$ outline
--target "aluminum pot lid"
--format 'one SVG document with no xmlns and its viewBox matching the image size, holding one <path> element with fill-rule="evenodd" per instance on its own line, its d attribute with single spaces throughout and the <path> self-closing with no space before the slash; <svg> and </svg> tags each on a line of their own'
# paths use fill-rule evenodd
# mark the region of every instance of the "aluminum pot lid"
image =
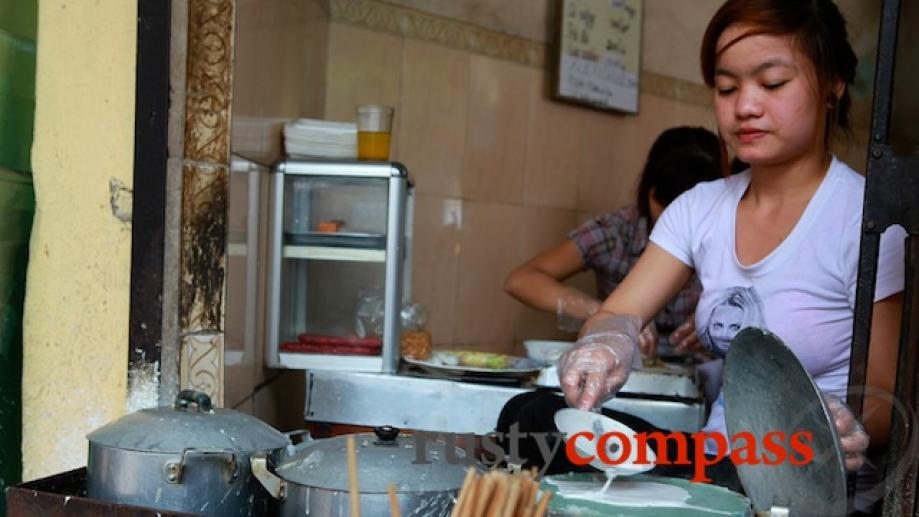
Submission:
<svg viewBox="0 0 919 517">
<path fill-rule="evenodd" d="M 788 458 L 776 465 L 739 463 L 737 467 L 739 478 L 756 512 L 767 511 L 773 506 L 788 507 L 793 515 L 841 516 L 846 514 L 846 482 L 843 458 L 833 420 L 814 381 L 791 350 L 775 335 L 757 328 L 746 328 L 739 333 L 732 342 L 725 360 L 723 390 L 726 423 L 729 436 L 748 431 L 755 437 L 757 455 L 775 460 L 777 455 L 763 451 L 766 433 L 783 432 L 785 437 L 782 444 L 789 456 L 794 455 L 797 460 L 807 459 L 790 445 L 790 436 L 802 431 L 811 433 L 812 439 L 808 443 L 813 452 L 812 461 L 799 465 L 792 464 Z"/>
<path fill-rule="evenodd" d="M 234 410 L 213 408 L 209 397 L 203 393 L 187 390 L 177 396 L 175 406 L 144 409 L 125 416 L 90 433 L 87 437 L 91 443 L 117 449 L 146 452 L 179 453 L 188 448 L 229 449 L 236 452 L 247 453 L 272 450 L 288 446 L 290 442 L 286 436 L 257 418 Z"/>
<path fill-rule="evenodd" d="M 374 433 L 354 434 L 360 493 L 386 493 L 390 483 L 394 484 L 398 493 L 434 492 L 459 490 L 463 483 L 467 467 L 465 451 L 451 445 L 452 456 L 447 456 L 448 446 L 440 439 L 435 440 L 431 434 L 400 435 L 398 429 L 387 426 L 375 429 Z M 348 434 L 309 443 L 294 455 L 281 462 L 276 471 L 277 475 L 290 482 L 309 487 L 341 491 L 349 490 L 346 444 Z"/>
</svg>

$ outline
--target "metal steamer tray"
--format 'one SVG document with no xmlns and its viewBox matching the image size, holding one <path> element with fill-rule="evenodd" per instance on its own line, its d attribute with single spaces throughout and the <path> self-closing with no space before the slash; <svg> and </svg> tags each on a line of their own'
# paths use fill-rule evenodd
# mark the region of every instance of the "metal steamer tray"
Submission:
<svg viewBox="0 0 919 517">
<path fill-rule="evenodd" d="M 685 368 L 646 368 L 631 372 L 625 384 L 618 393 L 622 396 L 656 396 L 668 398 L 693 400 L 702 398 L 699 387 L 692 373 Z M 549 366 L 542 369 L 534 384 L 541 387 L 560 388 L 557 366 Z"/>
<path fill-rule="evenodd" d="M 761 456 L 765 434 L 778 431 L 785 433 L 785 445 L 793 433 L 804 431 L 812 433 L 812 462 L 797 466 L 786 460 L 776 465 L 756 464 L 738 464 L 737 468 L 740 479 L 757 513 L 786 507 L 791 515 L 824 516 L 841 516 L 846 514 L 847 506 L 846 480 L 842 453 L 833 420 L 813 380 L 790 349 L 772 333 L 756 328 L 747 328 L 740 332 L 732 342 L 725 362 L 723 386 L 726 424 L 729 436 L 748 431 L 756 438 L 757 454 Z"/>
<path fill-rule="evenodd" d="M 341 247 L 345 247 L 367 249 L 386 249 L 386 235 L 375 233 L 353 232 L 341 231 L 343 232 L 324 232 L 316 231 L 294 232 L 284 232 L 288 242 L 295 245 Z"/>
</svg>

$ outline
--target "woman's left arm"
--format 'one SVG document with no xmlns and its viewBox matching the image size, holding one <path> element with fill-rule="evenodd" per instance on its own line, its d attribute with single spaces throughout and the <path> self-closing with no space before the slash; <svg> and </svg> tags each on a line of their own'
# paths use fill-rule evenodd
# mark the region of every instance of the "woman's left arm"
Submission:
<svg viewBox="0 0 919 517">
<path fill-rule="evenodd" d="M 902 292 L 874 303 L 872 321 L 866 384 L 871 389 L 866 395 L 863 407 L 862 421 L 871 439 L 871 447 L 885 447 L 889 439 L 892 408 L 891 401 L 893 397 L 895 386 L 901 317 L 903 300 Z M 877 391 L 880 396 L 871 396 L 870 391 Z"/>
</svg>

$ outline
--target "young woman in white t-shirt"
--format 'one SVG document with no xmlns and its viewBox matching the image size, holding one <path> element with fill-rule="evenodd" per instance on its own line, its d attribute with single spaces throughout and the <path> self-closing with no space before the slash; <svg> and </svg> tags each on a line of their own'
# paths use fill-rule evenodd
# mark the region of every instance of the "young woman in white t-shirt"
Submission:
<svg viewBox="0 0 919 517">
<path fill-rule="evenodd" d="M 844 397 L 847 383 L 864 187 L 864 179 L 830 154 L 829 147 L 834 126 L 847 127 L 849 102 L 848 86 L 854 80 L 856 57 L 847 40 L 844 18 L 831 0 L 728 0 L 713 17 L 705 34 L 701 55 L 703 77 L 714 93 L 714 108 L 721 138 L 751 169 L 726 179 L 700 184 L 674 201 L 662 215 L 650 237 L 651 242 L 629 274 L 582 329 L 577 346 L 560 361 L 561 386 L 569 405 L 585 409 L 595 407 L 623 386 L 637 353 L 637 332 L 695 272 L 704 286 L 696 314 L 696 325 L 714 352 L 724 354 L 731 337 L 746 325 L 768 328 L 793 350 L 822 391 Z M 872 324 L 867 380 L 869 385 L 892 393 L 903 286 L 903 232 L 891 230 L 882 239 Z M 836 406 L 835 416 L 848 470 L 862 465 L 869 438 L 844 404 Z M 882 405 L 865 424 L 875 444 L 886 441 L 890 410 Z M 725 432 L 723 404 L 714 404 L 705 432 Z M 879 401 L 867 399 L 866 416 Z"/>
</svg>

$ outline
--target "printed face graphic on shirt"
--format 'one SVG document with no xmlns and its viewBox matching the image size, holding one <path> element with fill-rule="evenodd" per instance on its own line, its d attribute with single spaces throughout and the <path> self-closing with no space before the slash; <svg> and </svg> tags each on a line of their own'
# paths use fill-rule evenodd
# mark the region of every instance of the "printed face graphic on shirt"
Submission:
<svg viewBox="0 0 919 517">
<path fill-rule="evenodd" d="M 724 290 L 715 297 L 715 303 L 708 308 L 708 316 L 702 326 L 703 330 L 700 337 L 709 350 L 719 357 L 725 356 L 732 340 L 741 329 L 751 326 L 765 328 L 763 305 L 760 298 L 753 287 L 733 287 Z M 699 307 L 698 310 L 706 311 L 706 308 Z"/>
<path fill-rule="evenodd" d="M 728 305 L 717 306 L 713 311 L 709 325 L 709 334 L 713 345 L 717 350 L 726 351 L 732 340 L 742 327 L 743 323 L 743 310 L 739 307 Z"/>
</svg>

